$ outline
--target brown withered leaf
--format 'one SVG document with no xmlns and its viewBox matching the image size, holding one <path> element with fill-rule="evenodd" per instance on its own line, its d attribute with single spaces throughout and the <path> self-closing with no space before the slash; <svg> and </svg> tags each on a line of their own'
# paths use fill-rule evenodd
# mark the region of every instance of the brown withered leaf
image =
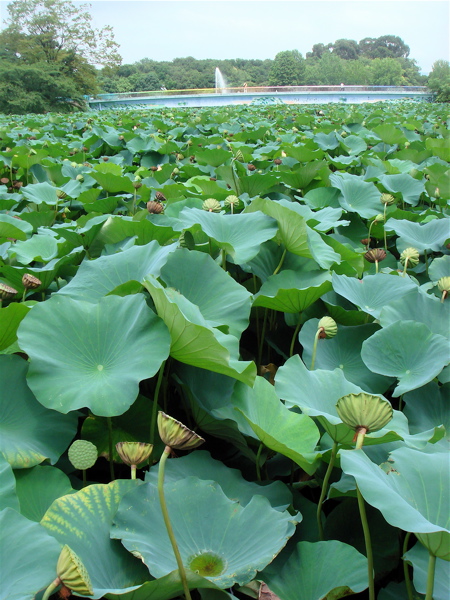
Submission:
<svg viewBox="0 0 450 600">
<path fill-rule="evenodd" d="M 280 600 L 280 599 L 277 595 L 270 591 L 270 590 L 267 585 L 263 582 L 262 581 L 261 586 L 259 592 L 258 600 Z"/>
<path fill-rule="evenodd" d="M 271 363 L 267 364 L 269 365 L 261 365 L 259 374 L 264 377 L 268 374 L 268 380 L 273 386 L 275 383 L 275 376 L 278 369 L 278 368 L 275 364 Z"/>
</svg>

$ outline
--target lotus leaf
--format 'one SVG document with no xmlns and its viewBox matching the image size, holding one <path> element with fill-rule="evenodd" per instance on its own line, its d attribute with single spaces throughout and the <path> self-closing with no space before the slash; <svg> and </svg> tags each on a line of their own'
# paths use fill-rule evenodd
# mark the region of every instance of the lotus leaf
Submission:
<svg viewBox="0 0 450 600">
<path fill-rule="evenodd" d="M 420 594 L 426 594 L 429 556 L 427 549 L 419 543 L 418 543 L 406 553 L 403 558 L 405 560 L 413 566 L 413 579 L 414 587 Z M 450 562 L 437 558 L 435 568 L 433 595 L 434 600 L 448 600 L 448 583 L 450 580 Z"/>
<path fill-rule="evenodd" d="M 380 202 L 380 194 L 375 185 L 371 182 L 364 181 L 362 177 L 345 173 L 335 173 L 330 176 L 330 184 L 341 191 L 341 195 L 339 201 L 342 208 L 351 213 L 357 213 L 364 218 L 369 219 L 381 212 L 382 206 Z"/>
<path fill-rule="evenodd" d="M 0 511 L 9 507 L 19 512 L 20 508 L 19 501 L 16 494 L 16 482 L 12 468 L 8 461 L 0 453 Z"/>
<path fill-rule="evenodd" d="M 252 580 L 258 571 L 262 570 L 284 546 L 293 533 L 300 516 L 294 516 L 272 509 L 267 498 L 257 495 L 244 507 L 226 497 L 219 485 L 211 481 L 202 481 L 195 476 L 165 484 L 165 496 L 174 532 L 185 567 L 209 579 L 221 588 L 231 587 L 234 583 L 245 584 Z M 176 562 L 163 520 L 156 487 L 151 484 L 143 484 L 125 496 L 117 512 L 111 534 L 115 538 L 121 539 L 124 546 L 132 552 L 138 552 L 152 575 L 158 578 L 166 575 L 176 568 Z M 242 537 L 242 531 L 246 531 L 246 535 Z"/>
<path fill-rule="evenodd" d="M 417 223 L 410 221 L 391 218 L 386 225 L 386 229 L 394 231 L 401 239 L 404 243 L 417 249 L 421 252 L 429 250 L 440 251 L 444 243 L 450 236 L 450 231 L 448 219 L 435 219 L 426 223 Z"/>
<path fill-rule="evenodd" d="M 168 355 L 170 342 L 169 334 L 164 324 L 147 306 L 142 295 L 123 297 L 111 296 L 101 298 L 96 305 L 57 295 L 44 303 L 35 306 L 22 322 L 18 333 L 19 345 L 30 356 L 31 362 L 27 380 L 30 387 L 43 405 L 65 413 L 88 405 L 98 416 L 112 416 L 124 413 L 137 397 L 139 382 L 154 375 Z M 46 324 L 50 320 L 56 325 L 50 331 Z"/>
<path fill-rule="evenodd" d="M 0 308 L 0 350 L 3 350 L 8 347 L 17 340 L 17 330 L 20 323 L 31 308 L 23 304 L 14 303 L 10 303 L 6 308 Z"/>
</svg>

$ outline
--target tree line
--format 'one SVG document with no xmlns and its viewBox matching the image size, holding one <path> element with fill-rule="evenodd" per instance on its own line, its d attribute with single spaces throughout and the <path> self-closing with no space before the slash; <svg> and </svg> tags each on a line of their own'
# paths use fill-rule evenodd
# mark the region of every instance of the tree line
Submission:
<svg viewBox="0 0 450 600">
<path fill-rule="evenodd" d="M 422 75 L 416 61 L 409 57 L 410 48 L 399 36 L 389 35 L 359 40 L 339 39 L 332 43 L 316 43 L 305 57 L 297 50 L 280 51 L 273 59 L 230 59 L 224 60 L 206 59 L 200 60 L 190 56 L 169 61 L 156 61 L 150 58 L 144 58 L 132 64 L 123 64 L 111 27 L 94 29 L 88 5 L 75 5 L 69 0 L 14 0 L 7 5 L 9 15 L 5 28 L 0 34 L 0 113 L 19 113 L 73 110 L 85 106 L 85 97 L 102 93 L 136 92 L 165 89 L 206 89 L 215 87 L 215 67 L 219 68 L 226 79 L 228 87 L 256 86 L 331 85 L 427 85 L 436 92 L 438 101 L 450 100 L 450 67 L 447 61 L 437 60 L 429 77 Z"/>
</svg>

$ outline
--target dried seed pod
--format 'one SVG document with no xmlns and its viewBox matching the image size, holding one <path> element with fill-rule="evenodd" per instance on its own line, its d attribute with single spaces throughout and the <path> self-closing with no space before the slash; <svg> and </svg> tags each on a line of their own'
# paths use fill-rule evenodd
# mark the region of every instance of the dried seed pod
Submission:
<svg viewBox="0 0 450 600">
<path fill-rule="evenodd" d="M 4 283 L 0 282 L 0 300 L 7 300 L 11 299 L 18 293 L 17 290 L 10 286 Z"/>
<path fill-rule="evenodd" d="M 95 463 L 98 457 L 98 452 L 96 446 L 87 440 L 77 440 L 69 447 L 68 454 L 69 461 L 76 469 L 83 470 L 91 468 Z"/>
<path fill-rule="evenodd" d="M 334 319 L 328 316 L 325 316 L 320 319 L 318 323 L 318 330 L 322 330 L 319 335 L 319 338 L 324 339 L 326 338 L 329 339 L 333 337 L 337 334 L 338 328 L 336 323 Z"/>
<path fill-rule="evenodd" d="M 22 278 L 22 284 L 27 290 L 30 289 L 35 289 L 42 285 L 42 281 L 33 275 L 28 273 L 25 273 Z"/>
<path fill-rule="evenodd" d="M 147 201 L 147 209 L 149 213 L 154 214 L 159 214 L 163 212 L 164 211 L 164 207 L 161 203 L 153 201 L 149 201 L 148 203 Z"/>
<path fill-rule="evenodd" d="M 3 185 L 8 185 L 9 183 L 9 179 L 6 177 L 4 177 L 0 179 L 0 183 Z"/>
<path fill-rule="evenodd" d="M 343 423 L 357 431 L 362 428 L 369 432 L 375 432 L 385 427 L 393 417 L 393 409 L 389 402 L 378 396 L 362 392 L 357 394 L 349 394 L 342 397 L 337 401 L 336 408 L 339 416 Z"/>
<path fill-rule="evenodd" d="M 155 196 L 155 200 L 158 202 L 164 202 L 167 200 L 165 196 L 160 191 L 156 191 Z"/>
<path fill-rule="evenodd" d="M 153 450 L 153 445 L 148 443 L 138 442 L 118 442 L 116 445 L 116 449 L 123 462 L 129 466 L 136 466 L 150 458 Z"/>
<path fill-rule="evenodd" d="M 385 259 L 387 255 L 385 251 L 384 250 L 379 248 L 375 248 L 368 251 L 364 254 L 364 257 L 368 262 L 373 263 L 379 262 Z"/>
<path fill-rule="evenodd" d="M 273 159 L 275 160 L 273 161 L 275 165 L 279 165 L 282 164 L 282 160 L 278 158 L 275 158 L 277 159 Z"/>
<path fill-rule="evenodd" d="M 205 442 L 203 438 L 188 428 L 179 421 L 173 418 L 161 411 L 159 411 L 157 421 L 159 434 L 161 439 L 165 445 L 173 449 L 182 450 L 191 450 L 199 446 Z"/>
<path fill-rule="evenodd" d="M 202 205 L 202 209 L 209 212 L 220 212 L 222 209 L 220 202 L 213 198 L 208 198 L 210 199 L 205 200 Z"/>
<path fill-rule="evenodd" d="M 77 595 L 90 596 L 94 594 L 90 577 L 86 568 L 76 553 L 66 544 L 62 550 L 58 560 L 56 569 L 59 580 L 70 590 Z"/>
</svg>

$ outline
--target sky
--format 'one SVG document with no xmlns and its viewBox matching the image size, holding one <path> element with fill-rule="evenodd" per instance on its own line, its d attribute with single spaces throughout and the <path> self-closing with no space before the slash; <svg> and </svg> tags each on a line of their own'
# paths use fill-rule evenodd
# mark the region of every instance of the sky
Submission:
<svg viewBox="0 0 450 600">
<path fill-rule="evenodd" d="M 189 56 L 196 58 L 230 59 L 235 58 L 273 59 L 279 51 L 297 49 L 305 56 L 315 43 L 329 43 L 341 38 L 360 40 L 366 37 L 377 37 L 388 34 L 400 36 L 410 47 L 410 58 L 416 59 L 423 74 L 428 74 L 434 61 L 441 59 L 450 60 L 450 3 L 446 0 L 269 0 L 194 1 L 190 0 L 90 0 L 94 26 L 100 28 L 106 25 L 112 25 L 124 64 L 148 58 L 160 61 Z M 0 0 L 0 16 L 3 21 L 7 17 L 6 0 Z M 77 6 L 84 2 L 74 1 Z"/>
</svg>

